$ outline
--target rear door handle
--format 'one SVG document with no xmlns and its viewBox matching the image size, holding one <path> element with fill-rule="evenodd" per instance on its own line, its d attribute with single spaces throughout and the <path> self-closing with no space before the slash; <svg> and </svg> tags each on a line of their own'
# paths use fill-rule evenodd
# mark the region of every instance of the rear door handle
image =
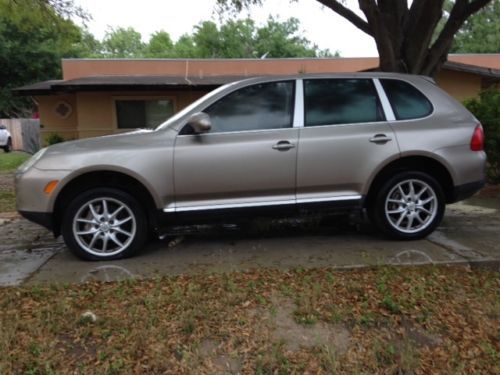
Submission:
<svg viewBox="0 0 500 375">
<path fill-rule="evenodd" d="M 392 140 L 392 138 L 384 134 L 377 134 L 368 140 L 373 143 L 384 143 L 388 142 Z"/>
<path fill-rule="evenodd" d="M 285 151 L 295 147 L 295 145 L 285 140 L 283 140 L 276 143 L 276 144 L 272 146 L 273 149 L 281 151 Z"/>
</svg>

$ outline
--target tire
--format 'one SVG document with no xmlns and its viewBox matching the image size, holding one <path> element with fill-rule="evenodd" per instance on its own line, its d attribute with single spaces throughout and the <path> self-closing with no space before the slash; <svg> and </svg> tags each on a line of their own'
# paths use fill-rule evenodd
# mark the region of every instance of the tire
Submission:
<svg viewBox="0 0 500 375">
<path fill-rule="evenodd" d="M 369 217 L 378 229 L 391 238 L 401 240 L 417 240 L 425 237 L 435 230 L 442 220 L 445 209 L 445 199 L 443 191 L 440 185 L 434 178 L 423 172 L 402 172 L 395 175 L 382 185 L 375 194 L 375 198 L 372 204 L 368 209 Z M 413 193 L 410 189 L 413 185 Z"/>
<path fill-rule="evenodd" d="M 63 214 L 62 227 L 62 233 L 65 243 L 75 255 L 85 260 L 112 260 L 129 257 L 137 253 L 146 242 L 148 234 L 148 226 L 145 212 L 137 200 L 127 193 L 113 188 L 96 188 L 80 194 L 72 200 Z"/>
<path fill-rule="evenodd" d="M 11 138 L 8 138 L 7 144 L 3 147 L 5 153 L 9 153 L 12 149 L 12 142 Z"/>
</svg>

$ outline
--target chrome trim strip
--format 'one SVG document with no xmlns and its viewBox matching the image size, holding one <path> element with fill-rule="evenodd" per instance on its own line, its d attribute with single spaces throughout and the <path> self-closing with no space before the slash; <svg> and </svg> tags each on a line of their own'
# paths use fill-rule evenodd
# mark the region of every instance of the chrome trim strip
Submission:
<svg viewBox="0 0 500 375">
<path fill-rule="evenodd" d="M 297 199 L 297 203 L 318 203 L 323 202 L 340 201 L 355 200 L 359 200 L 363 197 L 360 195 L 345 195 L 343 196 L 328 197 L 322 198 L 299 198 Z"/>
<path fill-rule="evenodd" d="M 295 105 L 293 121 L 293 128 L 304 128 L 304 100 L 303 79 L 297 79 L 295 86 L 295 102 L 294 100 Z"/>
<path fill-rule="evenodd" d="M 303 198 L 286 200 L 272 201 L 257 202 L 235 203 L 223 204 L 177 207 L 168 204 L 163 210 L 165 213 L 209 210 L 233 208 L 243 208 L 271 206 L 292 204 L 301 203 L 315 203 L 336 201 L 359 200 L 363 197 L 360 195 L 346 195 L 342 196 L 319 198 Z"/>
<path fill-rule="evenodd" d="M 164 209 L 164 212 L 179 212 L 194 211 L 211 210 L 218 209 L 235 208 L 254 207 L 271 206 L 278 205 L 295 204 L 295 199 L 291 200 L 271 201 L 258 202 L 238 203 L 220 204 L 210 205 L 192 206 L 169 208 Z M 170 211 L 165 211 L 168 209 Z"/>
<path fill-rule="evenodd" d="M 384 90 L 378 78 L 374 78 L 373 81 L 379 96 L 387 121 L 394 121 L 396 120 L 392 107 Z"/>
</svg>

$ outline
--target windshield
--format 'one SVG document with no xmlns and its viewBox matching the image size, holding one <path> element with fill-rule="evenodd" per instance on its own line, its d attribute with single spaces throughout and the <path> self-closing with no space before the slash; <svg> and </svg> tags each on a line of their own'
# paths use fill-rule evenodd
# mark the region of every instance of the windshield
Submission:
<svg viewBox="0 0 500 375">
<path fill-rule="evenodd" d="M 196 107 L 201 104 L 208 99 L 218 94 L 218 93 L 235 84 L 237 82 L 231 82 L 233 83 L 226 84 L 208 93 L 192 103 L 171 117 L 167 119 L 164 123 L 160 124 L 155 130 L 161 130 L 166 128 L 177 121 L 191 111 Z"/>
</svg>

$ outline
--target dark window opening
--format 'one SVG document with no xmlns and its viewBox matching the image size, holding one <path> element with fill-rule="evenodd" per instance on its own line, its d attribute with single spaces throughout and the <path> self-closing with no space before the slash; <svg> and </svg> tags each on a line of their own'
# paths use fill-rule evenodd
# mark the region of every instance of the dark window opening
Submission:
<svg viewBox="0 0 500 375">
<path fill-rule="evenodd" d="M 174 111 L 173 101 L 168 99 L 152 100 L 138 100 L 129 99 L 125 100 L 116 100 L 117 127 L 121 129 L 150 128 L 154 128 L 162 123 L 171 116 L 173 115 Z"/>
<path fill-rule="evenodd" d="M 385 117 L 375 88 L 371 79 L 312 79 L 305 81 L 305 126 L 317 126 L 343 124 L 364 123 L 384 121 Z"/>
<path fill-rule="evenodd" d="M 403 81 L 392 79 L 382 79 L 381 83 L 390 102 L 396 118 L 398 120 L 416 119 L 428 116 L 433 110 L 432 105 L 430 102 L 422 93 L 409 83 Z"/>
</svg>

